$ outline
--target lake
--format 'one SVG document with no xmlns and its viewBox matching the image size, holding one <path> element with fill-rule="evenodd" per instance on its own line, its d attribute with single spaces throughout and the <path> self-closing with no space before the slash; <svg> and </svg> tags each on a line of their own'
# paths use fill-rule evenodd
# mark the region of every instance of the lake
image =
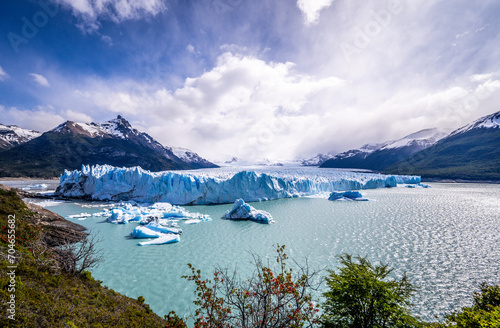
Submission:
<svg viewBox="0 0 500 328">
<path fill-rule="evenodd" d="M 219 219 L 232 205 L 184 206 L 188 211 L 211 215 L 213 221 L 190 225 L 180 224 L 184 232 L 178 244 L 139 247 L 137 241 L 128 237 L 135 224 L 115 225 L 104 222 L 104 218 L 70 219 L 85 226 L 101 237 L 100 247 L 104 248 L 104 261 L 93 271 L 93 275 L 114 290 L 134 298 L 142 295 L 155 312 L 162 316 L 173 309 L 180 315 L 187 315 L 193 312 L 194 284 L 180 277 L 190 273 L 186 263 L 191 263 L 209 277 L 215 264 L 231 268 L 237 266 L 244 275 L 251 267 L 252 253 L 263 257 L 274 258 L 276 244 L 286 245 L 288 255 L 303 264 L 306 258 L 312 269 L 334 269 L 337 264 L 336 255 L 346 252 L 366 256 L 373 262 L 389 263 L 394 269 L 393 276 L 400 276 L 405 272 L 419 289 L 413 299 L 415 314 L 429 321 L 471 303 L 473 291 L 477 291 L 481 282 L 499 284 L 500 242 L 500 184 L 458 184 L 430 183 L 431 188 L 398 188 L 366 190 L 362 191 L 368 202 L 329 201 L 323 198 L 298 198 L 252 203 L 255 208 L 271 212 L 276 224 L 265 225 L 252 222 L 230 221 Z M 93 213 L 101 211 L 102 207 L 89 207 L 89 202 L 75 201 L 56 204 L 47 208 L 65 217 L 78 213 Z"/>
</svg>

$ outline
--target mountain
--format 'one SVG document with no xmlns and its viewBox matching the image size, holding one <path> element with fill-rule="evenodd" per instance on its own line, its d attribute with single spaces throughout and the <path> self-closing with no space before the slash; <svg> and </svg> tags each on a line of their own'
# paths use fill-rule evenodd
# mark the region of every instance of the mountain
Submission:
<svg viewBox="0 0 500 328">
<path fill-rule="evenodd" d="M 330 153 L 324 154 L 321 153 L 311 158 L 305 159 L 300 160 L 301 165 L 304 166 L 319 166 L 329 159 L 334 157 L 335 155 L 334 153 Z"/>
<path fill-rule="evenodd" d="M 500 111 L 481 118 L 455 131 L 435 144 L 413 155 L 407 159 L 388 168 L 387 172 L 402 174 L 416 174 L 426 178 L 474 180 L 500 180 Z"/>
<path fill-rule="evenodd" d="M 254 159 L 240 159 L 236 157 L 232 157 L 231 159 L 224 161 L 219 161 L 215 163 L 219 165 L 227 167 L 227 166 L 234 167 L 251 167 L 258 166 L 267 167 L 274 166 L 285 167 L 283 166 L 292 167 L 300 167 L 300 160 L 271 160 L 266 158 Z"/>
<path fill-rule="evenodd" d="M 339 154 L 324 162 L 320 167 L 325 168 L 351 168 L 368 169 L 378 171 L 382 171 L 398 162 L 407 158 L 413 154 L 426 148 L 434 144 L 439 140 L 448 135 L 448 132 L 434 128 L 419 131 L 406 136 L 400 139 L 377 144 L 367 144 L 358 149 L 350 150 Z"/>
<path fill-rule="evenodd" d="M 218 166 L 201 157 L 197 154 L 188 149 L 179 147 L 164 147 L 169 150 L 176 156 L 182 160 L 186 163 L 190 164 L 191 169 L 207 168 L 212 168 Z"/>
<path fill-rule="evenodd" d="M 195 161 L 191 161 L 178 157 L 171 148 L 165 147 L 148 135 L 133 128 L 128 121 L 119 115 L 117 118 L 103 123 L 81 123 L 68 121 L 47 132 L 27 142 L 0 153 L 0 176 L 54 177 L 59 175 L 66 169 L 79 169 L 82 164 L 106 164 L 125 167 L 138 166 L 151 171 L 160 171 L 172 169 L 191 169 L 205 167 L 217 167 L 216 165 L 204 160 L 196 154 L 186 150 Z"/>
<path fill-rule="evenodd" d="M 0 124 L 0 150 L 9 149 L 29 141 L 41 135 L 41 133 L 36 131 L 31 130 L 23 129 L 15 125 L 6 125 Z"/>
</svg>

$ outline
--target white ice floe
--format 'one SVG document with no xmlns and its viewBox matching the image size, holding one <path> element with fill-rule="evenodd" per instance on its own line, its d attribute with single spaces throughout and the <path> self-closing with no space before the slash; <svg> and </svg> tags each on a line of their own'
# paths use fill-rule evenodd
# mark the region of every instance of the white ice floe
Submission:
<svg viewBox="0 0 500 328">
<path fill-rule="evenodd" d="M 187 220 L 183 223 L 186 224 L 197 224 L 203 221 L 200 220 L 198 219 L 190 219 L 188 220 Z"/>
<path fill-rule="evenodd" d="M 163 234 L 157 238 L 149 241 L 144 242 L 140 242 L 137 244 L 141 246 L 154 245 L 159 245 L 164 244 L 175 243 L 180 241 L 180 236 L 175 234 Z"/>
<path fill-rule="evenodd" d="M 156 238 L 153 240 L 139 243 L 139 245 L 156 245 L 172 243 L 180 241 L 179 235 L 183 232 L 178 226 L 178 219 L 184 219 L 186 224 L 190 224 L 202 222 L 211 221 L 211 219 L 208 215 L 197 213 L 192 213 L 181 207 L 162 202 L 151 204 L 144 204 L 133 202 L 121 202 L 113 205 L 111 209 L 104 208 L 102 212 L 91 215 L 86 213 L 69 216 L 73 218 L 85 216 L 107 217 L 106 221 L 115 224 L 126 224 L 130 222 L 134 222 L 140 224 L 133 229 L 131 236 L 136 239 L 149 238 Z"/>
<path fill-rule="evenodd" d="M 69 215 L 69 218 L 76 218 L 91 217 L 92 215 L 93 214 L 85 213 L 81 213 L 79 214 Z"/>
<path fill-rule="evenodd" d="M 233 220 L 250 220 L 255 221 L 260 223 L 264 223 L 268 224 L 274 222 L 271 214 L 265 211 L 261 210 L 257 210 L 250 205 L 245 203 L 243 199 L 237 199 L 234 204 L 233 208 L 225 213 L 225 218 Z"/>
<path fill-rule="evenodd" d="M 47 189 L 48 187 L 48 185 L 46 184 L 31 184 L 33 185 L 29 185 L 20 189 L 24 190 L 41 189 Z"/>
<path fill-rule="evenodd" d="M 342 190 L 355 190 L 394 187 L 398 184 L 415 184 L 420 183 L 420 176 L 406 176 L 384 175 L 361 172 L 351 172 L 332 169 L 287 168 L 283 169 L 269 168 L 253 169 L 249 171 L 238 171 L 234 168 L 196 170 L 192 171 L 178 171 L 150 172 L 139 167 L 129 168 L 118 168 L 106 165 L 96 165 L 94 166 L 82 166 L 82 170 L 66 171 L 60 178 L 60 184 L 55 194 L 62 196 L 86 198 L 96 200 L 128 200 L 148 202 L 165 202 L 181 205 L 233 203 L 237 198 L 242 198 L 248 201 L 257 201 L 314 195 L 320 193 Z"/>
<path fill-rule="evenodd" d="M 30 203 L 33 204 L 46 208 L 46 207 L 50 207 L 57 206 L 66 202 L 67 201 L 51 200 L 41 200 L 31 198 L 31 199 L 26 200 Z"/>
</svg>

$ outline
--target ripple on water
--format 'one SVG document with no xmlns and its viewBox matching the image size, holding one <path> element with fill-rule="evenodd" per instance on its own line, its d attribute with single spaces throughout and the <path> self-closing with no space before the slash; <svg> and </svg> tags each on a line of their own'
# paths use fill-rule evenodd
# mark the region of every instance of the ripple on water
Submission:
<svg viewBox="0 0 500 328">
<path fill-rule="evenodd" d="M 428 320 L 470 303 L 472 294 L 482 282 L 499 283 L 498 266 L 500 262 L 500 186 L 476 184 L 433 184 L 431 189 L 401 188 L 369 190 L 369 202 L 335 202 L 312 198 L 288 199 L 252 204 L 255 208 L 265 210 L 272 214 L 277 224 L 265 225 L 252 222 L 231 221 L 219 219 L 232 205 L 201 206 L 185 207 L 191 211 L 210 215 L 214 221 L 195 225 L 184 225 L 180 243 L 146 248 L 138 247 L 135 241 L 127 238 L 134 224 L 124 225 L 101 224 L 102 219 L 90 218 L 79 223 L 91 228 L 104 238 L 101 245 L 105 250 L 105 261 L 92 272 L 108 286 L 131 297 L 144 296 L 154 311 L 162 315 L 174 310 L 180 314 L 189 314 L 193 310 L 194 286 L 180 277 L 189 273 L 186 263 L 191 263 L 208 275 L 216 264 L 230 268 L 237 266 L 243 271 L 251 270 L 251 252 L 269 258 L 274 257 L 276 244 L 285 244 L 292 257 L 303 263 L 306 256 L 312 268 L 334 268 L 337 264 L 336 255 L 344 252 L 366 256 L 373 262 L 388 262 L 394 269 L 394 276 L 400 276 L 406 272 L 413 283 L 420 288 L 413 300 L 415 313 Z M 65 216 L 95 210 L 65 203 L 51 209 Z"/>
</svg>

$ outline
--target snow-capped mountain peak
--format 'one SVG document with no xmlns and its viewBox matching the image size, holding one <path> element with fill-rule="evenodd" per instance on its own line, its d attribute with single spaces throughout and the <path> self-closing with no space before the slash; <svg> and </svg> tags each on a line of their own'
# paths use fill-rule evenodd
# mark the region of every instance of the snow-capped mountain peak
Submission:
<svg viewBox="0 0 500 328">
<path fill-rule="evenodd" d="M 101 123 L 84 123 L 69 121 L 64 122 L 52 130 L 50 132 L 81 134 L 92 137 L 115 137 L 123 139 L 131 138 L 140 134 L 140 132 L 133 128 L 128 121 L 121 116 L 119 114 L 118 117 L 114 119 Z"/>
<path fill-rule="evenodd" d="M 29 141 L 41 135 L 41 133 L 33 130 L 23 129 L 15 125 L 6 125 L 0 124 L 0 149 L 8 149 Z"/>
<path fill-rule="evenodd" d="M 184 161 L 184 162 L 189 163 L 195 165 L 200 165 L 200 167 L 204 167 L 204 166 L 212 164 L 212 163 L 201 157 L 196 153 L 186 148 L 178 147 L 165 147 L 168 149 L 176 156 Z"/>
<path fill-rule="evenodd" d="M 434 128 L 426 129 L 413 133 L 395 141 L 389 142 L 383 146 L 379 148 L 379 150 L 400 148 L 415 145 L 417 145 L 423 148 L 426 148 L 434 144 L 438 141 L 447 136 L 448 136 L 450 131 Z"/>
<path fill-rule="evenodd" d="M 454 131 L 450 134 L 450 136 L 464 133 L 475 129 L 492 128 L 500 128 L 500 111 L 483 117 L 469 124 Z"/>
<path fill-rule="evenodd" d="M 300 160 L 301 165 L 304 166 L 318 166 L 320 165 L 327 160 L 335 156 L 335 153 L 331 152 L 330 152 L 326 154 L 321 153 L 313 157 L 306 159 L 304 159 Z"/>
</svg>

